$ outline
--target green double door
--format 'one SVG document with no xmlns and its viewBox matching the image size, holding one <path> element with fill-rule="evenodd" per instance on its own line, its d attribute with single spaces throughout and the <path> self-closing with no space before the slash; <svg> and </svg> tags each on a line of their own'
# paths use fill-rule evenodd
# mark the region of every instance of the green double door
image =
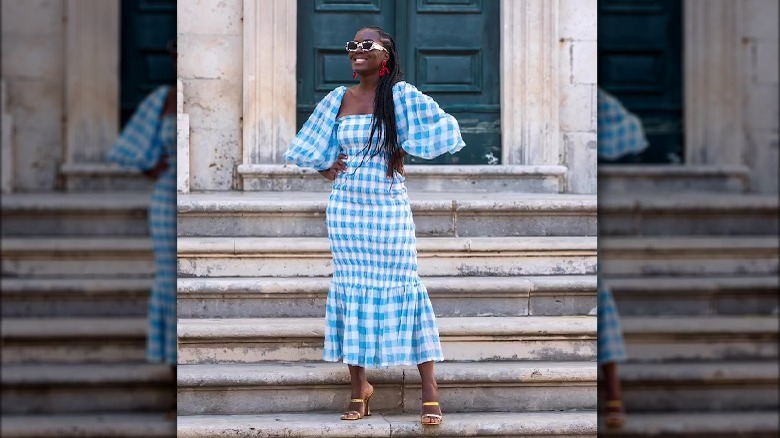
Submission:
<svg viewBox="0 0 780 438">
<path fill-rule="evenodd" d="M 617 160 L 618 162 L 663 163 L 681 163 L 684 157 L 683 120 L 682 24 L 683 2 L 679 0 L 598 0 L 598 78 L 599 86 L 617 97 L 627 109 L 634 113 L 641 119 L 650 145 L 642 154 Z"/>
<path fill-rule="evenodd" d="M 176 0 L 122 0 L 121 7 L 120 103 L 121 109 L 120 122 L 122 126 L 126 123 L 142 100 L 157 87 L 164 84 L 174 86 L 176 78 L 176 70 L 173 58 L 168 52 L 167 43 L 176 38 Z"/>
<path fill-rule="evenodd" d="M 297 85 L 297 120 L 299 129 L 318 101 L 335 87 L 356 85 L 344 46 L 362 26 L 379 25 L 393 35 L 397 43 L 404 79 L 435 99 L 443 109 L 457 118 L 467 146 L 455 155 L 446 154 L 434 160 L 409 159 L 411 163 L 440 164 L 499 164 L 501 155 L 500 120 L 500 39 L 499 0 L 298 0 Z"/>
</svg>

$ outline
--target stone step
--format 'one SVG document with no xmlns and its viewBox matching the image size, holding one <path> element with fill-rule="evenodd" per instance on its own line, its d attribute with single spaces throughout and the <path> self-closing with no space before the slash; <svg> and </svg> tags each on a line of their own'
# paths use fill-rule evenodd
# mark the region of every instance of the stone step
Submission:
<svg viewBox="0 0 780 438">
<path fill-rule="evenodd" d="M 2 396 L 3 416 L 11 414 L 78 414 L 144 412 L 163 412 L 175 404 L 174 377 L 170 366 L 140 363 L 120 364 L 90 364 L 2 365 Z"/>
<path fill-rule="evenodd" d="M 3 239 L 2 254 L 2 277 L 72 278 L 128 278 L 149 277 L 154 275 L 155 267 L 152 252 L 152 241 L 147 237 L 88 237 L 58 237 L 54 238 L 12 237 Z"/>
<path fill-rule="evenodd" d="M 560 193 L 565 188 L 566 166 L 484 165 L 405 165 L 406 185 L 410 192 L 417 191 L 490 192 Z M 332 184 L 313 169 L 302 169 L 292 165 L 241 164 L 236 169 L 242 179 L 244 191 L 321 191 L 330 192 Z"/>
<path fill-rule="evenodd" d="M 600 271 L 606 280 L 619 277 L 689 276 L 764 276 L 777 275 L 779 258 L 778 254 L 779 244 L 776 236 L 724 237 L 706 236 L 678 236 L 676 237 L 604 237 L 599 239 Z"/>
<path fill-rule="evenodd" d="M 100 278 L 46 278 L 42 279 L 30 278 L 4 278 L 2 292 L 2 317 L 71 317 L 84 316 L 99 317 L 110 316 L 114 317 L 145 316 L 147 309 L 147 300 L 154 280 L 146 278 L 128 278 L 122 279 Z"/>
<path fill-rule="evenodd" d="M 377 412 L 356 422 L 346 422 L 339 419 L 340 411 L 329 413 L 284 413 L 274 414 L 182 416 L 178 418 L 178 438 L 240 438 L 247 437 L 266 438 L 286 436 L 304 438 L 354 438 L 417 437 L 432 434 L 429 427 L 421 426 L 418 414 L 381 414 Z M 462 437 L 502 436 L 507 437 L 595 437 L 597 420 L 595 411 L 569 412 L 529 412 L 507 413 L 482 412 L 474 413 L 450 413 L 445 410 L 443 423 L 436 427 L 435 436 Z"/>
<path fill-rule="evenodd" d="M 720 193 L 657 193 L 606 194 L 599 199 L 599 210 L 601 214 L 598 233 L 602 236 L 625 235 L 663 236 L 676 235 L 771 235 L 777 233 L 779 204 L 776 194 L 770 195 L 728 194 Z"/>
<path fill-rule="evenodd" d="M 747 437 L 756 438 L 776 438 L 780 432 L 780 415 L 776 412 L 769 411 L 759 412 L 752 411 L 742 412 L 738 411 L 726 412 L 681 412 L 641 413 L 633 412 L 629 414 L 623 427 L 618 431 L 608 431 L 600 426 L 599 431 L 603 436 L 628 438 L 643 437 L 686 437 L 719 438 Z"/>
<path fill-rule="evenodd" d="M 146 317 L 124 318 L 83 318 L 2 318 L 2 364 L 39 363 L 79 363 L 84 362 L 107 363 L 122 363 L 144 360 L 147 328 Z"/>
<path fill-rule="evenodd" d="M 176 435 L 176 423 L 175 419 L 166 418 L 165 414 L 128 413 L 105 414 L 99 413 L 74 415 L 58 415 L 54 414 L 46 415 L 4 415 L 0 433 L 4 438 L 63 438 L 72 437 L 95 438 L 109 437 L 136 438 L 168 438 Z"/>
<path fill-rule="evenodd" d="M 436 318 L 445 359 L 449 361 L 567 360 L 594 360 L 596 352 L 596 320 L 594 316 L 530 317 L 486 317 Z M 179 319 L 178 326 L 179 349 L 177 361 L 181 364 L 214 363 L 254 363 L 272 361 L 321 361 L 324 341 L 324 320 L 320 318 L 233 318 L 229 319 Z"/>
<path fill-rule="evenodd" d="M 111 236 L 124 235 L 143 236 L 149 233 L 147 216 L 152 192 L 135 193 L 129 192 L 118 195 L 114 193 L 59 193 L 3 194 L 2 205 L 3 236 Z"/>
<path fill-rule="evenodd" d="M 596 195 L 540 194 L 509 192 L 494 192 L 488 193 L 414 192 L 409 195 L 418 237 L 489 237 L 512 236 L 596 236 Z M 326 210 L 329 192 L 231 192 L 182 194 L 178 195 L 178 235 L 186 237 L 327 237 Z"/>
<path fill-rule="evenodd" d="M 342 412 L 350 397 L 349 374 L 346 365 L 339 363 L 266 363 L 242 365 L 178 365 L 178 415 L 237 414 L 258 414 L 292 412 Z M 442 408 L 446 412 L 509 411 L 513 412 L 582 409 L 596 409 L 596 362 L 535 362 L 523 361 L 498 363 L 436 363 L 436 374 Z M 419 413 L 421 405 L 421 382 L 416 367 L 365 370 L 368 380 L 376 390 L 370 402 L 372 410 L 378 414 L 397 413 Z"/>
<path fill-rule="evenodd" d="M 667 277 L 633 278 L 615 278 L 607 281 L 622 316 L 699 315 L 775 315 L 780 313 L 778 297 L 780 293 L 780 279 L 776 276 L 756 276 L 754 277 Z"/>
<path fill-rule="evenodd" d="M 776 316 L 743 316 L 739 317 L 687 316 L 677 317 L 625 317 L 621 319 L 629 359 L 634 361 L 725 360 L 778 359 L 778 325 Z"/>
<path fill-rule="evenodd" d="M 777 360 L 763 362 L 715 362 L 703 363 L 691 362 L 652 364 L 620 364 L 619 371 L 623 388 L 624 403 L 628 412 L 667 412 L 756 411 L 770 411 L 778 409 L 778 375 L 779 369 Z"/>
<path fill-rule="evenodd" d="M 596 265 L 596 237 L 550 237 L 458 238 L 441 237 L 437 238 L 419 238 L 416 243 L 420 276 L 513 276 L 536 275 L 575 275 L 594 274 Z M 210 237 L 206 238 L 178 238 L 178 277 L 293 277 L 297 276 L 320 277 L 332 275 L 333 267 L 330 246 L 327 238 L 225 238 Z"/>
<path fill-rule="evenodd" d="M 615 165 L 599 164 L 598 168 L 599 184 L 599 193 L 605 199 L 616 194 L 627 193 L 645 193 L 652 194 L 663 193 L 676 194 L 688 192 L 704 192 L 724 194 L 745 192 L 749 188 L 750 169 L 745 166 L 683 165 L 635 165 L 621 164 Z"/>
<path fill-rule="evenodd" d="M 595 314 L 596 300 L 596 277 L 592 275 L 566 276 L 488 277 L 425 277 L 424 282 L 438 317 L 492 316 L 539 316 L 582 315 Z M 329 278 L 232 277 L 228 278 L 183 278 L 178 280 L 178 314 L 180 318 L 324 317 L 326 297 L 331 283 Z"/>
</svg>

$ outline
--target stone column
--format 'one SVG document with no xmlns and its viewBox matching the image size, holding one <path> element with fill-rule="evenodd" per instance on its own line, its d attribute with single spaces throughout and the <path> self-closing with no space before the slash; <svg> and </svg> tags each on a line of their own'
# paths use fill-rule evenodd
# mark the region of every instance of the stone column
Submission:
<svg viewBox="0 0 780 438">
<path fill-rule="evenodd" d="M 12 131 L 13 127 L 11 114 L 7 111 L 7 97 L 5 80 L 0 79 L 0 117 L 2 133 L 1 150 L 2 170 L 1 168 L 2 180 L 0 183 L 0 188 L 3 193 L 7 193 L 13 191 L 13 172 L 14 166 L 13 143 L 13 138 Z"/>
<path fill-rule="evenodd" d="M 67 7 L 66 45 L 65 158 L 66 164 L 103 162 L 106 153 L 117 136 L 119 117 L 120 2 L 115 0 L 68 0 Z"/>
<path fill-rule="evenodd" d="M 501 0 L 501 115 L 502 137 L 502 164 L 507 165 L 557 165 L 559 161 L 559 43 L 558 28 L 559 0 Z"/>
<path fill-rule="evenodd" d="M 260 164 L 283 164 L 282 155 L 296 133 L 296 52 L 297 2 L 285 0 L 244 0 L 243 49 L 243 165 Z"/>
<path fill-rule="evenodd" d="M 176 157 L 177 167 L 177 193 L 189 193 L 190 189 L 190 145 L 189 114 L 184 113 L 183 96 L 183 84 L 181 80 L 177 80 L 177 153 Z"/>
<path fill-rule="evenodd" d="M 684 0 L 684 73 L 685 104 L 685 163 L 689 165 L 740 165 L 744 163 L 743 152 L 744 137 L 741 111 L 743 95 L 742 82 L 744 57 L 741 48 L 741 1 L 727 0 Z"/>
</svg>

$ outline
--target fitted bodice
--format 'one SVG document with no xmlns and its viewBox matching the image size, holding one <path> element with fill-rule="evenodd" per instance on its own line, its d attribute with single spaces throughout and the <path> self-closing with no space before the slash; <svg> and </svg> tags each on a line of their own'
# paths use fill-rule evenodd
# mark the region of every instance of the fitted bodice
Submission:
<svg viewBox="0 0 780 438">
<path fill-rule="evenodd" d="M 387 155 L 381 152 L 375 154 L 377 144 L 382 142 L 383 138 L 375 133 L 370 152 L 366 149 L 371 129 L 373 114 L 358 114 L 344 116 L 337 119 L 335 127 L 338 143 L 342 153 L 347 154 L 347 170 L 336 179 L 335 183 L 337 187 L 358 191 L 369 191 L 379 193 L 391 190 L 395 191 L 404 188 L 403 182 L 405 178 L 396 172 L 394 178 L 387 178 Z"/>
</svg>

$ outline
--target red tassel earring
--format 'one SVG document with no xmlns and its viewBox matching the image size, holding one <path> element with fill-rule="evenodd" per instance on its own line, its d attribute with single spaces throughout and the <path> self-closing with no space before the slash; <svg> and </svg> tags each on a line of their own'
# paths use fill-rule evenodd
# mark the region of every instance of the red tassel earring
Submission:
<svg viewBox="0 0 780 438">
<path fill-rule="evenodd" d="M 385 59 L 382 63 L 382 68 L 380 69 L 379 76 L 382 77 L 390 73 L 388 68 L 386 66 L 387 62 Z"/>
<path fill-rule="evenodd" d="M 353 79 L 357 78 L 357 73 L 353 71 L 353 76 L 352 74 Z"/>
</svg>

